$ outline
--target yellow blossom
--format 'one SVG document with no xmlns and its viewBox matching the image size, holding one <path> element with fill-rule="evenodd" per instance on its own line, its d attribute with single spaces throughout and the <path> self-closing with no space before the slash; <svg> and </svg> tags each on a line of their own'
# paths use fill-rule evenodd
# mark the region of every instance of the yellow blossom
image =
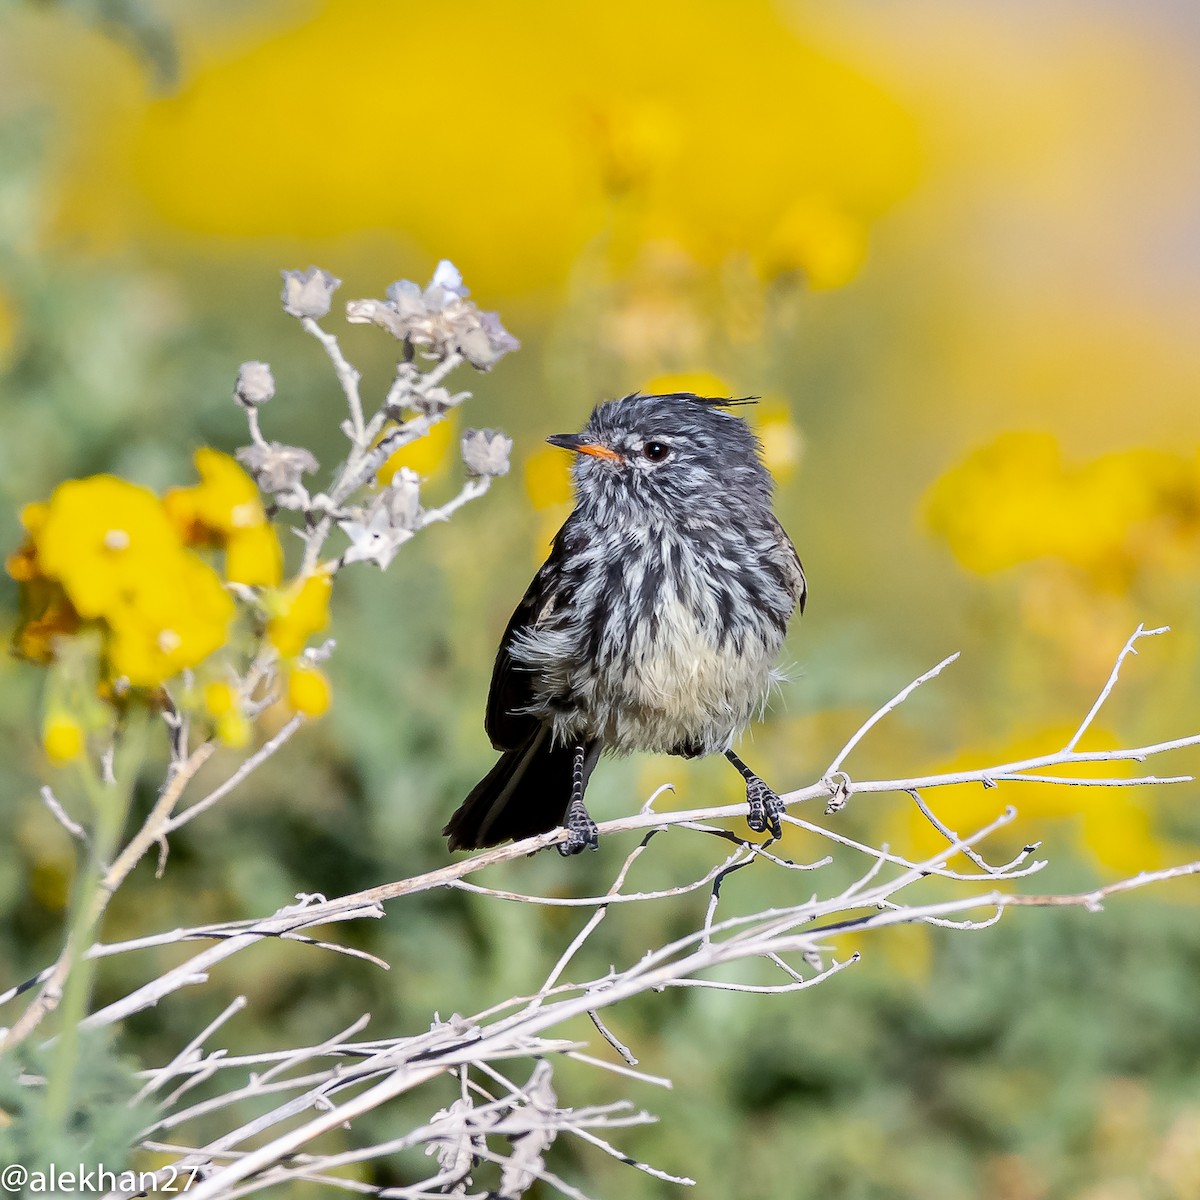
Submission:
<svg viewBox="0 0 1200 1200">
<path fill-rule="evenodd" d="M 203 704 L 208 713 L 215 718 L 219 718 L 237 710 L 238 702 L 238 693 L 234 686 L 226 680 L 208 682 L 203 688 Z"/>
<path fill-rule="evenodd" d="M 7 292 L 0 291 L 0 369 L 7 369 L 11 362 L 18 339 L 19 328 L 16 308 Z"/>
<path fill-rule="evenodd" d="M 80 618 L 59 583 L 39 577 L 35 577 L 22 585 L 20 597 L 22 618 L 14 637 L 13 645 L 17 654 L 33 662 L 48 664 L 54 659 L 55 643 L 58 638 L 76 633 L 80 627 Z"/>
<path fill-rule="evenodd" d="M 83 754 L 85 743 L 85 734 L 80 722 L 72 716 L 64 712 L 59 711 L 49 714 L 44 724 L 42 738 L 44 748 L 49 759 L 54 763 L 60 765 L 76 760 Z"/>
<path fill-rule="evenodd" d="M 300 654 L 310 636 L 326 627 L 329 621 L 329 601 L 332 585 L 331 577 L 327 573 L 317 572 L 295 581 L 287 591 L 276 597 L 276 612 L 267 625 L 267 637 L 284 659 L 294 658 Z"/>
<path fill-rule="evenodd" d="M 538 510 L 569 504 L 573 494 L 570 470 L 570 457 L 556 447 L 544 446 L 535 450 L 525 458 L 523 472 L 526 492 L 534 508 Z"/>
<path fill-rule="evenodd" d="M 282 576 L 283 554 L 275 529 L 270 523 L 265 523 L 234 531 L 226 543 L 225 574 L 229 582 L 262 587 L 277 586 Z"/>
<path fill-rule="evenodd" d="M 301 661 L 294 664 L 288 676 L 287 693 L 288 703 L 296 712 L 312 718 L 321 716 L 328 710 L 331 700 L 331 691 L 328 679 L 319 669 Z"/>
<path fill-rule="evenodd" d="M 1043 557 L 1058 557 L 1101 580 L 1119 578 L 1143 560 L 1172 553 L 1172 543 L 1191 536 L 1196 499 L 1188 462 L 1180 455 L 1144 448 L 1111 453 L 1079 466 L 1064 464 L 1056 439 L 1048 433 L 1009 432 L 970 453 L 937 480 L 926 497 L 926 518 L 931 528 L 946 540 L 958 561 L 970 570 L 986 573 Z"/>
<path fill-rule="evenodd" d="M 283 555 L 276 534 L 267 517 L 257 488 L 252 479 L 231 456 L 210 448 L 200 448 L 193 458 L 202 482 L 191 487 L 172 489 L 163 499 L 164 508 L 188 544 L 219 546 L 226 550 L 226 576 L 230 581 L 251 586 L 277 587 L 282 575 Z"/>
<path fill-rule="evenodd" d="M 230 712 L 223 715 L 216 721 L 215 732 L 218 739 L 223 745 L 231 749 L 240 749 L 245 747 L 250 741 L 252 731 L 251 724 L 241 712 Z"/>
<path fill-rule="evenodd" d="M 57 487 L 35 540 L 40 568 L 46 575 L 60 581 L 76 610 L 84 617 L 105 616 L 154 577 L 168 573 L 183 549 L 156 496 L 146 489 L 106 474 L 68 482 Z"/>
<path fill-rule="evenodd" d="M 18 583 L 26 583 L 41 575 L 42 571 L 37 555 L 35 537 L 44 525 L 49 511 L 49 506 L 44 503 L 31 503 L 24 506 L 20 513 L 20 520 L 28 535 L 25 542 L 12 554 L 7 557 L 5 563 L 6 572 Z"/>
<path fill-rule="evenodd" d="M 197 557 L 181 551 L 173 563 L 165 564 L 163 572 L 149 580 L 125 603 L 115 607 L 106 616 L 113 634 L 109 646 L 109 660 L 114 675 L 126 677 L 134 687 L 156 686 L 186 667 L 196 665 L 225 642 L 234 611 L 233 602 L 214 571 Z"/>
<path fill-rule="evenodd" d="M 810 287 L 816 290 L 831 290 L 846 285 L 857 275 L 867 257 L 867 225 L 824 197 L 808 197 L 791 203 L 768 235 L 765 248 L 760 257 L 760 267 L 768 278 L 789 271 L 799 272 Z"/>
<path fill-rule="evenodd" d="M 424 479 L 434 478 L 444 472 L 455 456 L 457 414 L 452 412 L 449 416 L 432 426 L 426 435 L 398 449 L 384 463 L 375 476 L 380 486 L 387 486 L 400 467 L 408 467 Z"/>
<path fill-rule="evenodd" d="M 203 707 L 214 720 L 214 730 L 217 738 L 226 747 L 237 749 L 248 745 L 253 727 L 241 708 L 240 695 L 236 686 L 227 680 L 212 680 L 203 687 Z"/>
</svg>

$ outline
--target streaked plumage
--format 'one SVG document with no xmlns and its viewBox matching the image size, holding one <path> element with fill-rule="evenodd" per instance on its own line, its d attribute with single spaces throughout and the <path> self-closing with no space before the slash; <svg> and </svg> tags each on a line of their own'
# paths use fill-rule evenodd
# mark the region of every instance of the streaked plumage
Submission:
<svg viewBox="0 0 1200 1200">
<path fill-rule="evenodd" d="M 805 580 L 796 552 L 771 511 L 772 483 L 747 422 L 722 407 L 730 402 L 683 394 L 635 395 L 597 407 L 581 435 L 557 435 L 551 442 L 579 452 L 574 467 L 577 503 L 502 636 L 484 726 L 502 758 L 456 812 L 445 829 L 452 849 L 484 846 L 550 829 L 563 822 L 574 792 L 582 811 L 582 791 L 601 749 L 620 754 L 639 751 L 695 756 L 728 751 L 767 696 L 789 618 L 805 597 Z M 567 851 L 595 842 L 584 826 Z"/>
</svg>

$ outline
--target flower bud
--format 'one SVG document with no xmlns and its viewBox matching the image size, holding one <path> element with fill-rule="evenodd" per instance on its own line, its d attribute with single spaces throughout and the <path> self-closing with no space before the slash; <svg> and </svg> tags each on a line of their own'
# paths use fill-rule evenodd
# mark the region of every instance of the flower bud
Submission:
<svg viewBox="0 0 1200 1200">
<path fill-rule="evenodd" d="M 239 371 L 234 390 L 234 400 L 247 409 L 259 406 L 272 399 L 275 393 L 275 383 L 268 363 L 256 361 L 250 361 L 242 364 Z"/>
</svg>

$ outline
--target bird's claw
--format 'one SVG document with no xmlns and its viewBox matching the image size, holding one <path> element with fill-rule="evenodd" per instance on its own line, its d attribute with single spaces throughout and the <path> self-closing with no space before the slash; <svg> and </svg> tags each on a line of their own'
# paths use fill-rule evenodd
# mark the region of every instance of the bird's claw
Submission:
<svg viewBox="0 0 1200 1200">
<path fill-rule="evenodd" d="M 785 810 L 785 805 L 778 795 L 760 779 L 754 777 L 747 782 L 747 801 L 749 808 L 747 822 L 751 830 L 756 833 L 769 831 L 774 840 L 782 837 L 781 815 Z"/>
<path fill-rule="evenodd" d="M 556 847 L 560 855 L 566 857 L 579 853 L 585 849 L 598 849 L 598 827 L 587 811 L 582 801 L 573 798 L 568 808 L 563 824 L 569 835 L 566 841 L 559 842 Z"/>
</svg>

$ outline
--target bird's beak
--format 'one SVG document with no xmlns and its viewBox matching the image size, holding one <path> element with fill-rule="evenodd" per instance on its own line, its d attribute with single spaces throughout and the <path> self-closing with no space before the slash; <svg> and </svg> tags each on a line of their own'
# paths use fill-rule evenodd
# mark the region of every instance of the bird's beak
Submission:
<svg viewBox="0 0 1200 1200">
<path fill-rule="evenodd" d="M 621 460 L 622 456 L 613 450 L 597 443 L 587 441 L 582 434 L 558 434 L 550 436 L 545 440 L 551 445 L 594 457 L 615 460 Z"/>
</svg>

